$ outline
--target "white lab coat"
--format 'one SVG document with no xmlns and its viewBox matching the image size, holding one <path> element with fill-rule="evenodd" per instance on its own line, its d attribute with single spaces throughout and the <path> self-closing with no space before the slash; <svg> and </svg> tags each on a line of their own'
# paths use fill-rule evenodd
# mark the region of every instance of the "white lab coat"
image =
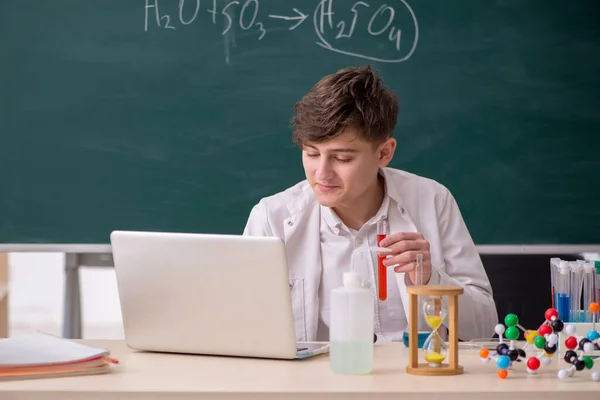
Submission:
<svg viewBox="0 0 600 400">
<path fill-rule="evenodd" d="M 383 173 L 387 183 L 388 193 L 396 202 L 404 219 L 429 242 L 433 268 L 429 284 L 458 285 L 464 289 L 464 294 L 459 296 L 459 318 L 458 335 L 461 340 L 492 337 L 498 318 L 491 286 L 479 256 L 456 203 L 448 189 L 435 181 L 396 169 L 384 168 Z M 307 180 L 303 181 L 286 190 L 262 199 L 252 209 L 243 235 L 260 236 L 277 236 L 285 241 L 296 335 L 298 341 L 316 341 L 319 315 L 319 287 L 322 267 L 320 240 L 320 207 Z M 395 275 L 405 313 L 409 316 L 408 297 L 404 273 Z M 399 221 L 388 220 L 390 233 L 398 232 Z M 421 324 L 419 329 L 426 328 Z"/>
</svg>

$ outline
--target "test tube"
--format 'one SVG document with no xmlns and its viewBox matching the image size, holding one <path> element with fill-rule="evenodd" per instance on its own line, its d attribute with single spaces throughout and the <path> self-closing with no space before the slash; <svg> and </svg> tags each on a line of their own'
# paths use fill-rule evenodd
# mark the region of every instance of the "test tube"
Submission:
<svg viewBox="0 0 600 400">
<path fill-rule="evenodd" d="M 583 282 L 582 265 L 579 261 L 571 261 L 569 265 L 571 271 L 570 276 L 570 294 L 569 298 L 570 316 L 569 322 L 582 322 L 582 314 L 581 299 Z"/>
<path fill-rule="evenodd" d="M 594 301 L 599 304 L 600 304 L 600 261 L 595 261 L 594 265 L 595 267 L 595 299 Z M 596 321 L 600 321 L 600 312 L 599 310 L 596 316 Z"/>
<path fill-rule="evenodd" d="M 379 254 L 378 259 L 378 292 L 380 301 L 385 301 L 387 298 L 387 269 L 383 262 L 386 257 L 387 256 Z M 387 233 L 387 223 L 384 219 L 377 222 L 377 245 L 380 246 L 380 242 L 386 237 Z"/>
<path fill-rule="evenodd" d="M 559 314 L 559 318 L 564 322 L 569 322 L 570 312 L 569 308 L 570 304 L 569 300 L 570 298 L 570 272 L 569 263 L 566 261 L 560 261 L 558 272 L 556 276 L 557 282 L 558 302 L 557 306 L 557 310 Z"/>
<path fill-rule="evenodd" d="M 592 304 L 595 300 L 594 285 L 595 287 L 595 270 L 593 262 L 589 262 L 584 265 L 583 290 L 583 308 L 585 316 L 583 322 L 593 322 L 592 313 L 589 309 L 590 304 Z"/>
<path fill-rule="evenodd" d="M 557 299 L 556 288 L 556 277 L 558 266 L 560 262 L 560 258 L 551 258 L 550 261 L 550 266 L 551 288 L 551 306 L 552 308 L 556 308 L 558 303 Z"/>
<path fill-rule="evenodd" d="M 415 280 L 414 285 L 423 285 L 423 262 L 422 257 L 423 257 L 421 253 L 416 254 L 415 275 Z"/>
</svg>

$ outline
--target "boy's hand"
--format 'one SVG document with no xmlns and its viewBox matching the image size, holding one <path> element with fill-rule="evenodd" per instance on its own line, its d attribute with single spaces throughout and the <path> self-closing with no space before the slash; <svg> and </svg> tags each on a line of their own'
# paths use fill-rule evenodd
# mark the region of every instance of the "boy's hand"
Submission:
<svg viewBox="0 0 600 400">
<path fill-rule="evenodd" d="M 412 283 L 416 285 L 416 261 L 418 252 L 422 254 L 422 263 L 423 267 L 422 274 L 422 283 L 427 285 L 431 276 L 431 258 L 429 242 L 425 240 L 422 234 L 417 232 L 400 232 L 391 235 L 382 240 L 378 246 L 388 248 L 392 251 L 380 253 L 380 256 L 388 257 L 383 262 L 385 266 L 393 266 L 396 273 L 408 272 Z"/>
</svg>

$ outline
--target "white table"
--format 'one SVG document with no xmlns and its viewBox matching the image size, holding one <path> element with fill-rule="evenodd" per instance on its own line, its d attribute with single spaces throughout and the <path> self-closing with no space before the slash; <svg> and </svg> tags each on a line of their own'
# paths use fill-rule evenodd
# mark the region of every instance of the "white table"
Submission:
<svg viewBox="0 0 600 400">
<path fill-rule="evenodd" d="M 565 362 L 554 359 L 553 364 L 535 375 L 528 375 L 521 364 L 509 373 L 508 379 L 498 379 L 496 364 L 481 364 L 477 350 L 460 350 L 458 359 L 465 369 L 463 376 L 433 377 L 408 375 L 405 371 L 408 360 L 408 350 L 400 343 L 383 343 L 375 345 L 375 367 L 372 374 L 361 376 L 345 376 L 333 374 L 330 369 L 328 356 L 322 355 L 310 359 L 290 361 L 133 352 L 121 341 L 86 341 L 81 342 L 109 348 L 120 364 L 114 366 L 111 373 L 104 375 L 4 382 L 0 383 L 0 400 L 26 400 L 33 399 L 56 400 L 96 400 L 147 399 L 158 400 L 217 399 L 221 400 L 286 399 L 310 400 L 325 399 L 413 400 L 442 398 L 446 400 L 484 399 L 489 400 L 525 399 L 529 400 L 540 399 L 549 400 L 600 399 L 600 382 L 591 381 L 589 370 L 581 372 L 565 381 L 560 381 L 556 376 L 558 368 L 566 366 Z M 600 370 L 600 360 L 594 369 Z"/>
</svg>

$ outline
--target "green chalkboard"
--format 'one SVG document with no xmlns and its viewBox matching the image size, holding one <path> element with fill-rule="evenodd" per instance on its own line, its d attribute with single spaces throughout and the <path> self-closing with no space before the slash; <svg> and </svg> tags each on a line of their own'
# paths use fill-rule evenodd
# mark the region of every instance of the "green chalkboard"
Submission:
<svg viewBox="0 0 600 400">
<path fill-rule="evenodd" d="M 431 177 L 445 184 L 454 193 L 477 244 L 600 244 L 600 3 L 596 0 L 563 1 L 553 0 L 390 0 L 384 1 L 301 0 L 5 0 L 0 3 L 0 243 L 107 243 L 112 229 L 137 229 L 194 232 L 241 233 L 250 209 L 261 197 L 275 193 L 303 179 L 300 152 L 292 143 L 289 123 L 295 102 L 322 76 L 347 66 L 372 64 L 400 97 L 401 107 L 396 135 L 400 145 L 393 166 Z"/>
</svg>

